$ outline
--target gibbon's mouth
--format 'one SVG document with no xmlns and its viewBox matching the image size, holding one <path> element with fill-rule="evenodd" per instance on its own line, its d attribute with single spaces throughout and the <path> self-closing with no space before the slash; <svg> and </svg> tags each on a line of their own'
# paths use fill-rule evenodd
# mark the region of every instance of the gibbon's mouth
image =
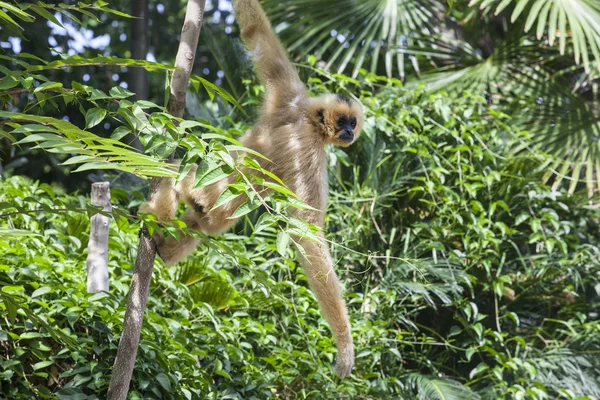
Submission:
<svg viewBox="0 0 600 400">
<path fill-rule="evenodd" d="M 354 139 L 354 134 L 351 130 L 345 129 L 338 137 L 341 142 L 346 143 L 352 143 Z"/>
</svg>

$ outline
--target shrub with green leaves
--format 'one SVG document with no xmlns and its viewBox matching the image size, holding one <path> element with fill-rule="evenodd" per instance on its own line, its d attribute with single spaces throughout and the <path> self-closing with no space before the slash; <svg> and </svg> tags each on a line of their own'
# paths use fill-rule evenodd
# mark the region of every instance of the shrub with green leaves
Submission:
<svg viewBox="0 0 600 400">
<path fill-rule="evenodd" d="M 234 231 L 213 239 L 178 267 L 155 269 L 130 398 L 333 398 L 508 399 L 592 399 L 600 396 L 598 303 L 600 263 L 598 213 L 587 198 L 540 184 L 544 169 L 543 154 L 515 155 L 510 149 L 529 140 L 526 132 L 513 132 L 508 124 L 510 118 L 470 92 L 458 99 L 416 91 L 407 93 L 395 81 L 367 75 L 356 81 L 340 75 L 333 80 L 311 79 L 316 93 L 333 85 L 361 92 L 367 111 L 365 130 L 359 141 L 349 149 L 331 149 L 331 183 L 328 229 L 337 268 L 345 284 L 357 350 L 357 364 L 352 377 L 338 382 L 333 373 L 335 346 L 290 248 L 282 247 L 275 224 L 263 222 L 259 209 L 249 213 Z M 118 212 L 112 225 L 109 250 L 111 294 L 88 295 L 85 291 L 85 257 L 91 209 L 85 197 L 66 195 L 47 185 L 36 184 L 18 176 L 0 181 L 0 293 L 3 318 L 0 322 L 0 391 L 10 398 L 57 397 L 67 399 L 105 397 L 119 337 L 140 225 L 127 208 L 139 204 L 139 194 L 112 191 Z M 207 142 L 216 152 L 220 149 L 219 137 Z"/>
</svg>

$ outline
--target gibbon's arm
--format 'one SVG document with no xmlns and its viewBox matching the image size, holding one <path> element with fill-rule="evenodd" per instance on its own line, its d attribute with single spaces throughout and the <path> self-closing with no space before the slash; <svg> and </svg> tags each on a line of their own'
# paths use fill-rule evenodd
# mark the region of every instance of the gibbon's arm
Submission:
<svg viewBox="0 0 600 400">
<path fill-rule="evenodd" d="M 286 51 L 272 30 L 265 14 L 257 0 L 234 0 L 233 3 L 242 38 L 248 49 L 252 52 L 258 75 L 266 88 L 266 94 L 265 109 L 267 113 L 296 100 L 297 95 L 306 95 L 306 90 L 304 85 L 301 81 L 296 70 L 289 60 Z"/>
<path fill-rule="evenodd" d="M 314 292 L 320 306 L 321 311 L 328 323 L 335 339 L 338 352 L 336 363 L 336 372 L 339 377 L 343 378 L 349 375 L 354 365 L 354 348 L 349 319 L 345 303 L 341 293 L 340 284 L 334 269 L 333 261 L 323 235 L 319 233 L 318 240 L 314 240 L 307 238 L 294 238 L 304 251 L 304 255 L 299 249 L 299 260 L 305 271 L 311 288 Z M 322 226 L 321 216 L 308 215 L 316 212 L 308 210 L 302 210 L 297 214 L 304 214 L 303 218 L 307 221 Z"/>
</svg>

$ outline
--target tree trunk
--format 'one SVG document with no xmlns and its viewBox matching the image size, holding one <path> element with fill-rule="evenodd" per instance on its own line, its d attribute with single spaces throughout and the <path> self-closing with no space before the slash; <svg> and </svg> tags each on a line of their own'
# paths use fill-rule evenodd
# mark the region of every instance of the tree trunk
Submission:
<svg viewBox="0 0 600 400">
<path fill-rule="evenodd" d="M 133 59 L 146 60 L 148 51 L 148 20 L 148 0 L 132 0 L 132 15 L 137 18 L 131 19 L 131 31 L 130 44 L 131 56 Z M 136 94 L 134 100 L 148 100 L 148 72 L 143 68 L 129 68 L 129 89 Z"/>
<path fill-rule="evenodd" d="M 131 58 L 139 60 L 146 60 L 148 52 L 149 44 L 148 29 L 149 25 L 148 8 L 148 0 L 133 0 L 131 14 L 136 17 L 130 20 L 130 44 Z M 134 100 L 147 100 L 149 96 L 148 79 L 148 72 L 143 68 L 130 68 L 128 72 L 129 90 L 135 93 Z M 139 151 L 144 151 L 144 146 L 135 135 L 130 133 L 124 137 L 123 141 Z"/>
<path fill-rule="evenodd" d="M 140 242 L 126 310 L 124 320 L 123 331 L 118 350 L 108 391 L 108 398 L 112 400 L 117 399 L 122 400 L 126 399 L 135 362 L 140 336 L 156 251 L 156 246 L 146 230 L 142 229 L 140 237 Z M 168 109 L 171 114 L 177 117 L 182 117 L 185 109 L 185 95 L 194 62 L 200 31 L 202 26 L 204 9 L 206 0 L 188 0 L 186 14 L 175 64 L 175 66 L 182 69 L 174 72 L 171 82 L 171 89 Z M 153 178 L 149 197 L 153 196 L 161 178 Z"/>
<path fill-rule="evenodd" d="M 91 219 L 90 237 L 88 244 L 88 254 L 86 262 L 88 274 L 87 279 L 87 292 L 92 293 L 103 291 L 109 292 L 108 269 L 108 246 L 110 218 L 100 214 L 95 214 Z M 109 182 L 92 183 L 91 200 L 91 204 L 95 206 L 102 206 L 104 212 L 111 212 L 110 197 L 110 187 Z"/>
</svg>

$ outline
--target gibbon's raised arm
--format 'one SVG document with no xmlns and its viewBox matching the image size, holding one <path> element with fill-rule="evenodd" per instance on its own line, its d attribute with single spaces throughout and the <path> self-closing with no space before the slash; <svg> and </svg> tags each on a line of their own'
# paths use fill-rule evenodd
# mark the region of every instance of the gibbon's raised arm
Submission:
<svg viewBox="0 0 600 400">
<path fill-rule="evenodd" d="M 296 70 L 289 60 L 287 53 L 279 40 L 275 35 L 265 14 L 257 0 L 234 0 L 233 3 L 242 39 L 252 54 L 258 75 L 265 86 L 266 92 L 265 112 L 267 113 L 291 102 L 299 95 L 307 95 L 305 87 L 301 81 Z"/>
</svg>

